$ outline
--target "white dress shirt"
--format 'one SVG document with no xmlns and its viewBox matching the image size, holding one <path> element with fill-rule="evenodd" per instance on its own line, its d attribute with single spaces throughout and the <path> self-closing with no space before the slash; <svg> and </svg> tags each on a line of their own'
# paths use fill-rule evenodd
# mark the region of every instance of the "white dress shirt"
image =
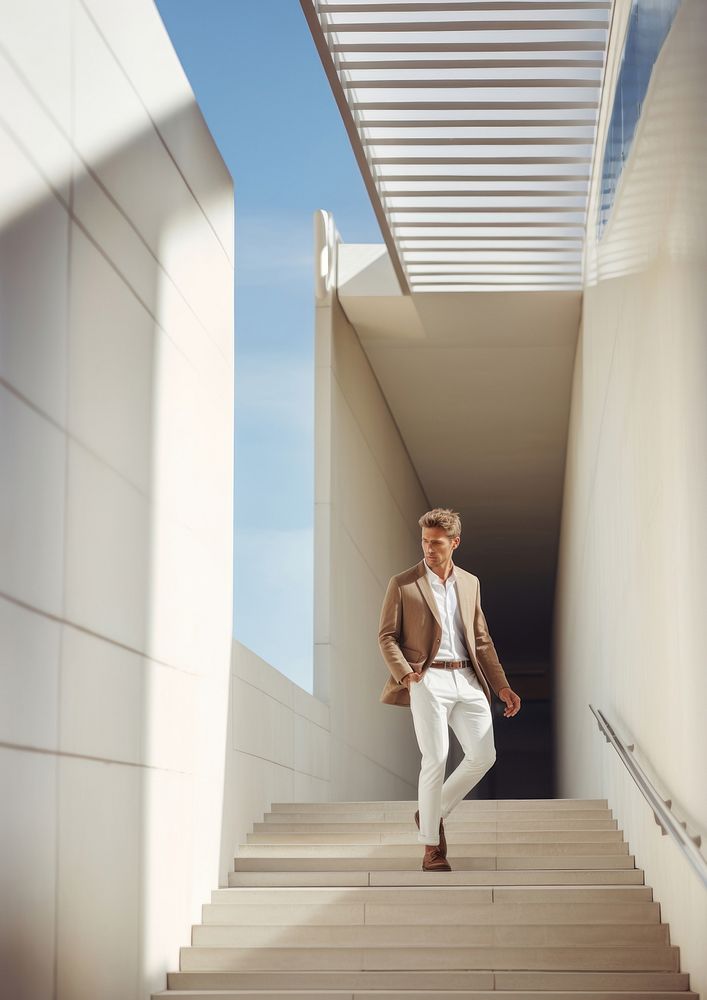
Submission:
<svg viewBox="0 0 707 1000">
<path fill-rule="evenodd" d="M 442 634 L 441 643 L 436 655 L 435 660 L 469 660 L 469 655 L 464 636 L 463 625 L 459 608 L 455 569 L 454 565 L 445 583 L 425 562 L 426 573 L 435 597 L 442 625 Z"/>
</svg>

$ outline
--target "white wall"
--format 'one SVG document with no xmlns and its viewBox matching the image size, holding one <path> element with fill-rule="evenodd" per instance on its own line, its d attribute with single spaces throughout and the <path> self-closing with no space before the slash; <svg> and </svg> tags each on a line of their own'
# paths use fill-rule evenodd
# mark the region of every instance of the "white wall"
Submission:
<svg viewBox="0 0 707 1000">
<path fill-rule="evenodd" d="M 335 294 L 338 237 L 330 214 L 322 212 L 315 215 L 315 260 L 324 268 L 316 280 L 315 464 L 315 651 L 314 694 L 308 693 L 237 640 L 233 644 L 220 883 L 227 886 L 235 853 L 274 802 L 416 798 L 419 757 L 409 710 L 380 704 L 379 696 L 388 675 L 376 642 L 380 608 L 389 577 L 421 559 L 417 519 L 428 505 L 383 396 L 353 327 L 349 324 Z"/>
<path fill-rule="evenodd" d="M 328 706 L 292 681 L 241 643 L 233 641 L 228 727 L 220 885 L 226 887 L 238 845 L 244 844 L 253 824 L 261 821 L 273 802 L 328 801 L 330 784 L 330 726 Z"/>
<path fill-rule="evenodd" d="M 130 1000 L 162 987 L 218 873 L 232 615 L 233 332 L 232 185 L 151 0 L 7 0 L 2 7 L 0 174 L 0 777 L 2 783 L 0 953 L 2 993 L 18 1000 Z"/>
<path fill-rule="evenodd" d="M 681 968 L 691 973 L 692 990 L 707 992 L 707 892 L 669 838 L 661 835 L 650 810 L 612 749 L 601 737 L 587 704 L 591 702 L 636 743 L 637 754 L 697 831 L 707 836 L 707 788 L 704 777 L 707 743 L 704 711 L 707 700 L 706 648 L 707 540 L 707 302 L 705 233 L 707 229 L 706 141 L 704 95 L 707 90 L 707 6 L 699 0 L 686 0 L 659 57 L 607 231 L 597 246 L 590 225 L 589 268 L 591 282 L 585 290 L 583 323 L 575 363 L 556 608 L 556 699 L 559 796 L 607 797 L 671 927 L 672 943 L 681 946 Z"/>
<path fill-rule="evenodd" d="M 429 505 L 357 334 L 345 316 L 335 292 L 336 236 L 329 216 L 329 288 L 321 287 L 316 309 L 315 441 L 315 695 L 329 705 L 331 730 L 330 796 L 332 800 L 416 799 L 419 757 L 409 708 L 380 704 L 379 695 L 389 674 L 378 648 L 377 633 L 382 599 L 390 577 L 422 559 L 418 519 Z"/>
</svg>

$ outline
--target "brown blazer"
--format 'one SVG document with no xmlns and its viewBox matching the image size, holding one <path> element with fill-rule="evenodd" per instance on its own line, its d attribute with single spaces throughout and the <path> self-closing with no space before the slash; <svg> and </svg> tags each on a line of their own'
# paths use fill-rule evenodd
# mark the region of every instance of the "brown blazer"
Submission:
<svg viewBox="0 0 707 1000">
<path fill-rule="evenodd" d="M 407 686 L 401 682 L 403 676 L 413 670 L 422 673 L 435 658 L 442 636 L 442 628 L 436 601 L 426 573 L 426 565 L 424 560 L 390 579 L 382 606 L 379 629 L 379 647 L 391 674 L 378 699 L 385 704 L 410 706 L 410 695 Z M 492 701 L 490 689 L 496 693 L 509 684 L 494 647 L 481 606 L 479 581 L 477 577 L 455 565 L 459 605 L 466 645 L 475 671 L 490 705 Z"/>
</svg>

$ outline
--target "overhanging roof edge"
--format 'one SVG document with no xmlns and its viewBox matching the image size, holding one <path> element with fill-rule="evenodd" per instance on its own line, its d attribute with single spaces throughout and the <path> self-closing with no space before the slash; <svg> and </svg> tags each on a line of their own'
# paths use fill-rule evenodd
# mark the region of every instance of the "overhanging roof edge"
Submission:
<svg viewBox="0 0 707 1000">
<path fill-rule="evenodd" d="M 348 102 L 331 55 L 313 0 L 300 0 L 300 4 L 332 91 L 356 159 L 395 272 L 402 294 L 409 295 L 410 290 L 403 266 L 382 205 L 365 151 Z"/>
</svg>

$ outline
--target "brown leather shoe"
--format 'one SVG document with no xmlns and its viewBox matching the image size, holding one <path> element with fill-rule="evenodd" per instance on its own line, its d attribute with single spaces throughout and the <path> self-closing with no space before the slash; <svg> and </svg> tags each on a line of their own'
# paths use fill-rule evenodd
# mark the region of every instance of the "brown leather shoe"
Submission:
<svg viewBox="0 0 707 1000">
<path fill-rule="evenodd" d="M 422 863 L 422 870 L 427 871 L 452 871 L 451 867 L 446 857 L 441 851 L 438 845 L 425 845 L 425 851 Z"/>
<path fill-rule="evenodd" d="M 443 819 L 440 819 L 439 832 L 440 830 L 439 849 L 446 858 L 447 850 L 447 844 L 443 824 Z M 417 810 L 414 815 L 416 825 L 419 830 L 419 810 Z"/>
</svg>

